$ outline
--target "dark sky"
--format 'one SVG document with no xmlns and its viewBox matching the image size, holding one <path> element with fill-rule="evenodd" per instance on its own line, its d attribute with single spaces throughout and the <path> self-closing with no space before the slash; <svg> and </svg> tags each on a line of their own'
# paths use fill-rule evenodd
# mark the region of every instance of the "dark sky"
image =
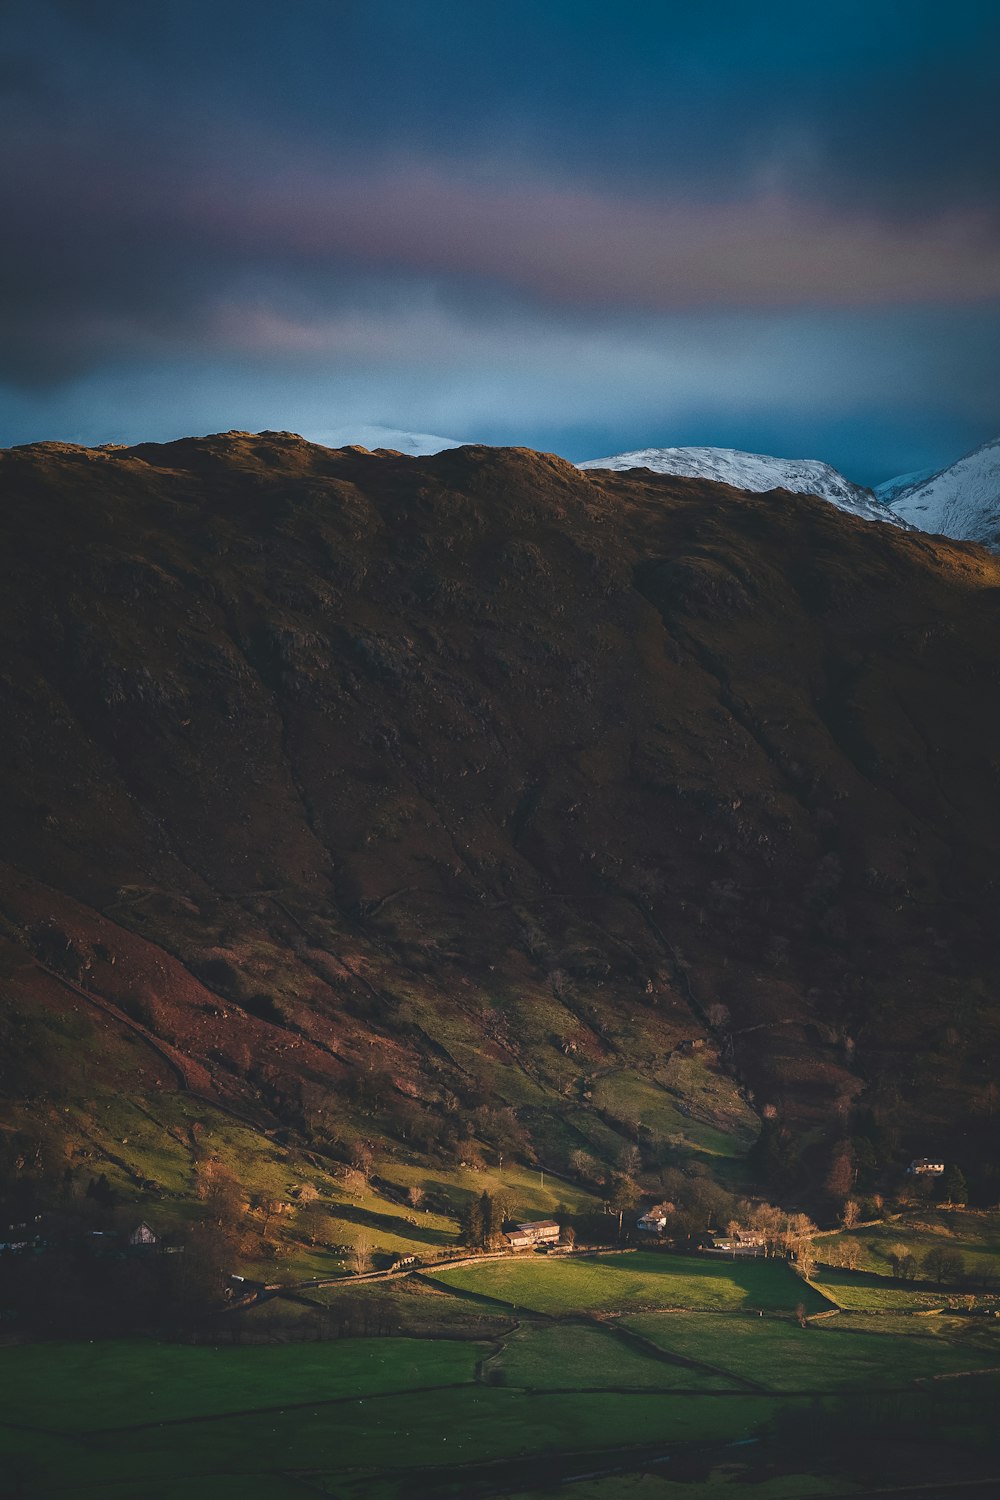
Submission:
<svg viewBox="0 0 1000 1500">
<path fill-rule="evenodd" d="M 51 437 L 90 442 L 160 438 L 232 427 L 322 432 L 370 422 L 473 440 L 526 443 L 580 459 L 651 444 L 710 443 L 828 460 L 864 483 L 946 461 L 1000 431 L 1000 7 L 995 0 L 793 3 L 547 0 L 7 0 L 0 11 L 0 334 L 0 443 Z"/>
</svg>

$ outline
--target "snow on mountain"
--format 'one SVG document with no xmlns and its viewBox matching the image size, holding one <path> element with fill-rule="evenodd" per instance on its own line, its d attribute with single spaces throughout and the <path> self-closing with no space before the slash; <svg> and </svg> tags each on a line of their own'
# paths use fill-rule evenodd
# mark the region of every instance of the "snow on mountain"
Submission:
<svg viewBox="0 0 1000 1500">
<path fill-rule="evenodd" d="M 355 423 L 329 429 L 305 431 L 300 434 L 309 441 L 332 448 L 356 445 L 369 449 L 388 448 L 413 456 L 428 455 L 463 446 L 463 441 L 429 434 L 408 432 L 374 424 Z"/>
<path fill-rule="evenodd" d="M 1000 439 L 996 439 L 973 450 L 948 467 L 897 492 L 891 503 L 893 512 L 912 525 L 928 532 L 946 535 L 958 539 L 979 541 L 1000 552 Z"/>
<path fill-rule="evenodd" d="M 891 505 L 896 498 L 905 490 L 915 487 L 938 472 L 932 468 L 928 468 L 897 476 L 874 487 L 874 493 L 882 505 Z"/>
<path fill-rule="evenodd" d="M 599 469 L 625 470 L 643 467 L 661 473 L 712 480 L 754 493 L 780 488 L 797 493 L 819 496 L 845 511 L 869 519 L 900 525 L 905 523 L 895 513 L 879 503 L 872 491 L 852 483 L 831 466 L 821 461 L 789 459 L 712 447 L 687 447 L 683 448 L 651 448 L 583 462 L 577 466 L 584 470 Z"/>
</svg>

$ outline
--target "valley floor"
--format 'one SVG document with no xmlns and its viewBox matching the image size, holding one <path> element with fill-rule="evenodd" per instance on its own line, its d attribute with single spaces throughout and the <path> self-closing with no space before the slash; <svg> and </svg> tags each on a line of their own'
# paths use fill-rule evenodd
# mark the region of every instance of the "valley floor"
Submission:
<svg viewBox="0 0 1000 1500">
<path fill-rule="evenodd" d="M 451 1269 L 403 1283 L 323 1288 L 301 1306 L 303 1333 L 319 1309 L 334 1329 L 347 1298 L 367 1297 L 374 1328 L 408 1321 L 421 1335 L 239 1344 L 276 1337 L 273 1302 L 229 1318 L 212 1344 L 180 1345 L 147 1340 L 13 1344 L 0 1349 L 0 1495 L 144 1497 L 161 1500 L 320 1494 L 347 1500 L 423 1500 L 506 1495 L 528 1500 L 565 1490 L 579 1500 L 670 1500 L 749 1493 L 759 1500 L 838 1495 L 987 1493 L 1000 1482 L 1000 1456 L 991 1427 L 1000 1394 L 1000 1331 L 991 1319 L 952 1315 L 839 1313 L 781 1262 L 735 1264 L 642 1253 L 569 1260 L 540 1257 Z"/>
</svg>

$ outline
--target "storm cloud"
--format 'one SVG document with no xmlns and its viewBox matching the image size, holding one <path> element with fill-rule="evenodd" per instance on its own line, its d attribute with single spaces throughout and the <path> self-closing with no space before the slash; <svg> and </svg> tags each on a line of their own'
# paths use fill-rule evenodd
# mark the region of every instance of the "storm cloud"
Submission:
<svg viewBox="0 0 1000 1500">
<path fill-rule="evenodd" d="M 572 458 L 639 441 L 802 445 L 866 478 L 940 459 L 1000 429 L 1000 142 L 995 101 L 1000 16 L 992 4 L 840 4 L 813 16 L 800 6 L 550 3 L 330 3 L 136 6 L 109 0 L 8 5 L 0 61 L 0 183 L 8 225 L 0 244 L 0 414 L 5 442 L 60 435 L 112 439 L 146 419 L 145 437 L 231 425 L 306 426 L 326 402 L 325 427 L 342 417 L 574 450 Z M 276 415 L 294 389 L 303 418 Z M 112 391 L 128 389 L 132 404 L 111 409 Z"/>
</svg>

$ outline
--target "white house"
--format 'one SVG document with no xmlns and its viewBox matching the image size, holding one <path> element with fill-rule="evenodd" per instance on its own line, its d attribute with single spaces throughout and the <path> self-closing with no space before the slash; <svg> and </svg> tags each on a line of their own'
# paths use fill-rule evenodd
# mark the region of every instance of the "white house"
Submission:
<svg viewBox="0 0 1000 1500">
<path fill-rule="evenodd" d="M 945 1168 L 945 1164 L 925 1157 L 912 1160 L 907 1170 L 907 1175 L 943 1175 Z"/>
<path fill-rule="evenodd" d="M 638 1218 L 636 1225 L 638 1232 L 661 1235 L 665 1232 L 669 1217 L 674 1210 L 674 1204 L 665 1202 L 653 1206 Z"/>
</svg>

